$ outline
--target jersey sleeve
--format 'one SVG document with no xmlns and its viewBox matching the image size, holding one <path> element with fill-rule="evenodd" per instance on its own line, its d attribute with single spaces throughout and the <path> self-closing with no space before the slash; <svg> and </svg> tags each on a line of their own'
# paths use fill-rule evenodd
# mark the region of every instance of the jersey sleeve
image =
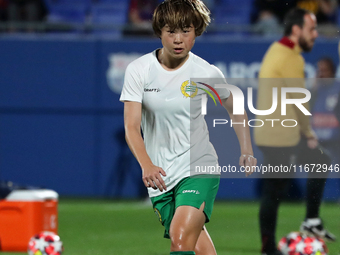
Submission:
<svg viewBox="0 0 340 255">
<path fill-rule="evenodd" d="M 126 70 L 124 79 L 124 83 L 120 98 L 120 101 L 124 102 L 125 101 L 131 101 L 138 102 L 142 103 L 143 95 L 143 89 L 144 89 L 142 76 L 136 67 L 133 62 L 129 64 Z"/>
<path fill-rule="evenodd" d="M 227 82 L 223 74 L 220 70 L 220 69 L 213 65 L 210 66 L 214 69 L 213 70 L 214 76 L 213 76 L 219 84 L 227 84 Z M 224 88 L 216 88 L 216 82 L 213 86 L 217 92 L 221 99 L 225 99 L 229 97 L 230 95 L 230 91 L 228 89 Z"/>
</svg>

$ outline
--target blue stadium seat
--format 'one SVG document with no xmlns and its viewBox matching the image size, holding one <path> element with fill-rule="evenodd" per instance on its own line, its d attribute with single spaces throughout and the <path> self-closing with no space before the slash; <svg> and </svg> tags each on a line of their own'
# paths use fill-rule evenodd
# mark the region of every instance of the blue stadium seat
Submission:
<svg viewBox="0 0 340 255">
<path fill-rule="evenodd" d="M 99 3 L 114 4 L 125 3 L 129 4 L 130 0 L 93 0 L 93 2 L 94 4 Z"/>
<path fill-rule="evenodd" d="M 47 22 L 54 26 L 52 32 L 62 32 L 81 33 L 85 31 L 85 24 L 87 23 L 89 12 L 89 6 L 85 3 L 53 3 L 49 8 L 49 12 L 47 18 Z"/>
<path fill-rule="evenodd" d="M 44 0 L 46 7 L 50 10 L 51 7 L 52 9 L 54 5 L 63 4 L 81 4 L 87 6 L 88 9 L 92 3 L 92 0 Z"/>
<path fill-rule="evenodd" d="M 215 4 L 220 5 L 228 5 L 226 6 L 233 5 L 251 5 L 253 1 L 254 0 L 220 0 Z"/>
<path fill-rule="evenodd" d="M 213 15 L 213 24 L 218 28 L 228 27 L 228 25 L 245 25 L 250 24 L 250 22 L 251 0 L 222 0 L 215 8 Z M 232 35 L 237 34 L 244 35 L 248 33 L 243 32 L 237 32 L 221 31 L 214 34 L 221 35 Z"/>
<path fill-rule="evenodd" d="M 92 23 L 95 27 L 97 25 L 98 29 L 94 29 L 94 33 L 107 34 L 113 35 L 119 37 L 122 35 L 121 27 L 125 25 L 127 21 L 128 7 L 128 1 L 120 1 L 120 3 L 110 4 L 106 3 L 100 4 L 100 3 L 92 5 L 91 10 L 92 19 Z M 113 30 L 112 27 L 106 29 L 104 27 L 100 30 L 100 26 L 112 26 L 117 26 L 117 30 Z"/>
<path fill-rule="evenodd" d="M 249 24 L 250 14 L 250 8 L 249 6 L 243 7 L 237 6 L 229 7 L 219 6 L 219 7 L 215 9 L 215 10 L 214 16 L 216 24 Z"/>
<path fill-rule="evenodd" d="M 57 22 L 78 23 L 85 23 L 88 13 L 88 6 L 82 3 L 57 3 L 59 4 L 54 4 L 52 5 L 50 10 L 49 11 L 48 21 L 51 22 Z"/>
</svg>

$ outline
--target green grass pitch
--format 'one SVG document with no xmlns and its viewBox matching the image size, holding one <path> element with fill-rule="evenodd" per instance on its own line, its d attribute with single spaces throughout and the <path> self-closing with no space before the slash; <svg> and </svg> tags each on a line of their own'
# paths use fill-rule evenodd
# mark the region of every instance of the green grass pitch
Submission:
<svg viewBox="0 0 340 255">
<path fill-rule="evenodd" d="M 80 199 L 59 199 L 59 234 L 64 244 L 64 255 L 129 255 L 133 254 L 144 255 L 169 255 L 169 240 L 163 238 L 163 228 L 159 222 L 150 205 L 141 202 Z M 214 242 L 219 255 L 260 255 L 260 242 L 258 222 L 259 202 L 223 202 L 219 201 L 215 203 L 211 222 L 206 225 L 209 232 Z M 305 214 L 305 207 L 303 203 L 282 203 L 279 214 L 277 237 L 281 237 L 292 231 L 297 231 Z M 340 239 L 340 205 L 335 203 L 324 203 L 321 209 L 321 215 L 328 229 Z M 330 255 L 340 255 L 340 241 L 328 245 Z M 23 253 L 5 253 L 1 255 L 22 255 Z"/>
</svg>

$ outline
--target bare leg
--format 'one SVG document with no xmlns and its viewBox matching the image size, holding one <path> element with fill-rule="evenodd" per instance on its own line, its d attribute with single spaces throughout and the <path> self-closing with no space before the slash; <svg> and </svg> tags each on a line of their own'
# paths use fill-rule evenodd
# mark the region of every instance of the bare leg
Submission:
<svg viewBox="0 0 340 255">
<path fill-rule="evenodd" d="M 204 202 L 199 209 L 191 206 L 179 206 L 176 210 L 170 226 L 171 251 L 194 251 L 197 242 L 201 234 L 206 219 L 205 215 L 203 211 L 204 206 Z"/>
<path fill-rule="evenodd" d="M 195 247 L 195 251 L 196 255 L 215 255 L 217 254 L 213 243 L 207 230 L 205 226 L 204 226 L 199 237 Z"/>
</svg>

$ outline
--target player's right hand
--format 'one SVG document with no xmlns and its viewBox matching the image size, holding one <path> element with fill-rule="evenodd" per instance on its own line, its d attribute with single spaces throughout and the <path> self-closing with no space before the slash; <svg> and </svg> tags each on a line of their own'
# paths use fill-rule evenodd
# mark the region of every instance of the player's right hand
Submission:
<svg viewBox="0 0 340 255">
<path fill-rule="evenodd" d="M 153 165 L 147 167 L 142 169 L 143 173 L 143 175 L 142 179 L 144 183 L 144 185 L 148 188 L 150 187 L 156 190 L 157 188 L 162 192 L 164 189 L 166 192 L 167 188 L 164 181 L 161 176 L 161 175 L 166 176 L 166 175 L 165 171 L 161 168 L 157 166 Z"/>
<path fill-rule="evenodd" d="M 244 154 L 240 156 L 239 161 L 239 165 L 245 168 L 246 170 L 246 177 L 247 177 L 253 173 L 254 169 L 254 168 L 257 164 L 257 160 L 253 155 L 249 154 Z"/>
</svg>

